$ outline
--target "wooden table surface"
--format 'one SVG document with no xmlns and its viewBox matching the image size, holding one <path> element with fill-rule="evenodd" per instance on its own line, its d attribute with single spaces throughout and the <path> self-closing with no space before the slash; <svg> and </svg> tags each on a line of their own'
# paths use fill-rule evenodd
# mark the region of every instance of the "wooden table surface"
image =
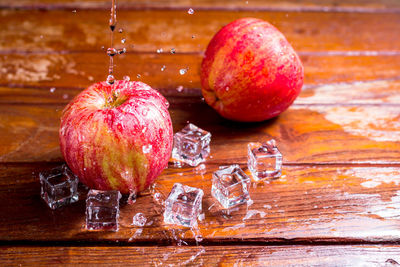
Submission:
<svg viewBox="0 0 400 267">
<path fill-rule="evenodd" d="M 142 264 L 146 266 L 179 265 L 227 265 L 246 266 L 253 265 L 392 266 L 400 262 L 400 2 L 395 0 L 374 1 L 296 0 L 277 1 L 267 0 L 200 0 L 118 1 L 118 26 L 124 33 L 116 33 L 116 43 L 127 48 L 128 52 L 116 58 L 116 77 L 120 79 L 125 75 L 147 83 L 167 97 L 175 131 L 179 130 L 189 121 L 212 133 L 211 157 L 198 168 L 167 168 L 157 181 L 160 190 L 166 195 L 175 182 L 202 188 L 204 193 L 205 220 L 201 222 L 197 233 L 185 228 L 164 225 L 160 211 L 149 194 L 142 194 L 133 205 L 122 204 L 119 232 L 89 232 L 84 229 L 85 211 L 84 191 L 79 202 L 55 211 L 50 210 L 40 198 L 39 172 L 61 164 L 63 160 L 59 150 L 58 131 L 61 110 L 77 94 L 93 82 L 105 80 L 109 60 L 103 48 L 108 46 L 110 37 L 108 25 L 110 0 L 24 0 L 16 1 L 0 0 L 0 265 Z M 300 56 L 305 67 L 305 83 L 301 94 L 292 106 L 277 118 L 262 123 L 246 124 L 224 120 L 201 99 L 199 68 L 203 53 L 214 32 L 229 22 L 240 17 L 257 17 L 269 21 L 283 32 Z M 239 163 L 248 174 L 246 163 L 246 143 L 275 138 L 284 157 L 283 174 L 280 179 L 251 189 L 252 205 L 242 207 L 230 217 L 222 216 L 221 212 L 210 207 L 216 201 L 210 196 L 211 174 L 221 165 Z M 144 213 L 150 223 L 143 227 L 132 226 L 132 217 L 138 212 Z M 204 239 L 196 243 L 195 235 L 200 233 Z M 183 76 L 179 72 L 180 68 L 189 68 Z M 188 8 L 194 8 L 194 14 L 188 14 Z M 168 52 L 176 48 L 176 55 Z M 119 42 L 126 37 L 125 45 Z"/>
</svg>

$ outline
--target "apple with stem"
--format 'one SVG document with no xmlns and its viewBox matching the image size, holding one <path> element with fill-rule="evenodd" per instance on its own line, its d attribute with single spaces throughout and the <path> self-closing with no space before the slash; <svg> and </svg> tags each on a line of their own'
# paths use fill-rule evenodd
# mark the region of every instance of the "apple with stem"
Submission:
<svg viewBox="0 0 400 267">
<path fill-rule="evenodd" d="M 297 54 L 281 32 L 267 22 L 259 19 L 251 18 L 243 18 L 234 21 L 223 27 L 212 39 L 207 47 L 201 67 L 201 77 L 202 93 L 206 102 L 222 116 L 228 119 L 246 122 L 254 122 L 267 120 L 278 115 L 289 107 L 300 93 L 303 84 L 304 74 L 303 66 Z"/>
<path fill-rule="evenodd" d="M 122 81 L 116 81 L 111 85 L 106 82 L 101 82 L 93 84 L 76 96 L 63 110 L 59 132 L 61 152 L 70 169 L 78 176 L 81 182 L 90 188 L 102 190 L 118 190 L 122 193 L 137 193 L 149 187 L 167 166 L 171 153 L 173 141 L 173 129 L 166 99 L 158 92 L 142 82 Z"/>
</svg>

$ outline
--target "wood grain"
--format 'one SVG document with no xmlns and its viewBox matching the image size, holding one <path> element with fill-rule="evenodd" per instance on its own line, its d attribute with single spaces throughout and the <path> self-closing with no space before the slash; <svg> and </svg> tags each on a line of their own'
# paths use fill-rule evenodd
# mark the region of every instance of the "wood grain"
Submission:
<svg viewBox="0 0 400 267">
<path fill-rule="evenodd" d="M 197 168 L 169 166 L 157 180 L 157 190 L 165 197 L 176 182 L 200 188 L 204 191 L 203 206 L 205 218 L 195 230 L 163 224 L 163 207 L 153 201 L 152 192 L 144 192 L 133 205 L 126 204 L 126 195 L 121 202 L 120 230 L 116 232 L 90 232 L 85 229 L 85 187 L 79 187 L 80 201 L 52 212 L 41 199 L 38 173 L 61 164 L 63 160 L 59 151 L 58 132 L 60 113 L 66 103 L 91 83 L 105 79 L 108 60 L 104 50 L 109 44 L 108 23 L 110 0 L 28 0 L 14 1 L 0 0 L 0 89 L 0 243 L 0 265 L 83 265 L 106 264 L 183 265 L 260 266 L 321 265 L 354 266 L 363 265 L 390 266 L 400 264 L 400 236 L 399 225 L 400 195 L 398 178 L 400 174 L 400 97 L 400 54 L 398 33 L 400 29 L 400 2 L 393 0 L 372 1 L 295 0 L 275 1 L 269 0 L 233 1 L 190 0 L 118 1 L 118 29 L 123 28 L 123 33 L 115 33 L 118 47 L 126 47 L 129 52 L 116 58 L 116 76 L 120 79 L 125 75 L 149 84 L 165 95 L 171 104 L 170 111 L 175 131 L 180 130 L 188 121 L 212 132 L 211 156 Z M 235 19 L 249 16 L 265 19 L 282 31 L 298 52 L 305 66 L 305 85 L 302 93 L 291 108 L 275 119 L 263 123 L 245 124 L 224 120 L 201 100 L 199 74 L 202 55 L 209 41 L 218 29 Z M 248 175 L 246 148 L 247 142 L 264 140 L 275 138 L 284 157 L 283 174 L 280 179 L 251 187 L 250 194 L 254 202 L 225 215 L 210 193 L 212 173 L 221 165 L 240 164 Z M 132 216 L 141 211 L 148 219 L 144 227 L 132 226 Z M 189 68 L 185 75 L 178 74 L 181 68 Z M 194 14 L 188 14 L 188 8 L 194 8 Z M 171 48 L 176 48 L 176 54 L 169 53 Z"/>
<path fill-rule="evenodd" d="M 92 265 L 99 264 L 116 265 L 137 264 L 149 266 L 171 265 L 204 266 L 307 266 L 329 266 L 333 265 L 342 266 L 395 266 L 400 260 L 399 255 L 400 247 L 395 245 L 353 245 L 351 246 L 218 246 L 196 247 L 192 246 L 184 247 L 5 247 L 0 254 L 0 260 L 3 264 L 42 265 L 51 265 L 64 266 L 88 264 Z M 39 257 L 44 255 L 47 257 Z"/>
<path fill-rule="evenodd" d="M 40 198 L 40 186 L 37 176 L 39 171 L 53 167 L 55 164 L 44 163 L 36 164 L 1 164 L 0 211 L 0 240 L 18 242 L 22 244 L 34 244 L 58 241 L 62 243 L 75 241 L 100 244 L 106 241 L 117 242 L 121 244 L 129 243 L 148 244 L 178 244 L 182 239 L 184 244 L 195 244 L 194 236 L 200 234 L 203 238 L 202 245 L 236 242 L 252 242 L 263 244 L 270 244 L 338 243 L 400 242 L 400 232 L 398 226 L 400 204 L 399 199 L 398 178 L 400 168 L 380 166 L 371 167 L 353 166 L 285 166 L 281 178 L 268 184 L 262 184 L 251 188 L 250 195 L 254 202 L 251 206 L 242 206 L 228 216 L 224 216 L 220 208 L 210 194 L 211 184 L 211 175 L 219 165 L 207 163 L 199 168 L 187 168 L 177 169 L 171 166 L 157 180 L 157 189 L 164 197 L 168 194 L 174 183 L 178 182 L 204 190 L 203 209 L 206 218 L 199 223 L 199 229 L 195 231 L 163 223 L 162 208 L 155 204 L 150 193 L 145 193 L 132 205 L 121 202 L 120 228 L 119 232 L 89 232 L 85 230 L 85 191 L 81 190 L 81 198 L 79 202 L 55 211 L 50 210 Z M 147 218 L 148 225 L 142 227 L 132 226 L 132 217 L 138 212 L 142 212 Z M 249 174 L 246 166 L 242 164 L 245 172 Z"/>
<path fill-rule="evenodd" d="M 223 119 L 204 102 L 180 103 L 171 102 L 170 112 L 175 132 L 186 126 L 189 121 L 212 133 L 212 151 L 209 163 L 225 164 L 235 162 L 246 163 L 246 146 L 248 142 L 261 141 L 271 138 L 276 139 L 284 156 L 284 163 L 343 163 L 347 162 L 356 163 L 399 163 L 400 140 L 399 131 L 399 106 L 383 106 L 367 105 L 363 106 L 341 105 L 295 105 L 275 119 L 261 123 L 246 124 L 233 122 Z M 0 162 L 62 161 L 59 149 L 58 132 L 60 113 L 64 106 L 63 104 L 29 105 L 13 105 L 1 104 L 0 109 Z"/>
<path fill-rule="evenodd" d="M 0 103 L 14 103 L 18 102 L 42 103 L 49 102 L 65 103 L 81 90 L 93 83 L 105 80 L 108 68 L 108 57 L 102 53 L 78 53 L 76 54 L 32 54 L 24 55 L 18 54 L 0 55 Z M 116 58 L 115 76 L 120 79 L 127 75 L 133 80 L 142 81 L 159 90 L 166 96 L 200 96 L 200 67 L 202 56 L 198 54 L 194 55 L 180 54 L 142 54 L 130 53 Z M 335 84 L 340 83 L 370 82 L 377 80 L 400 80 L 400 56 L 380 55 L 359 56 L 339 55 L 308 55 L 300 55 L 305 68 L 305 87 L 310 89 L 318 85 L 333 84 L 336 90 Z M 178 70 L 188 68 L 188 72 L 182 76 Z M 350 84 L 348 88 L 358 87 Z M 54 93 L 50 93 L 51 88 L 55 89 Z M 378 99 L 380 94 L 376 94 Z"/>
<path fill-rule="evenodd" d="M 347 0 L 338 2 L 333 0 L 324 0 L 320 1 L 312 0 L 287 0 L 283 1 L 265 0 L 253 0 L 249 1 L 235 0 L 222 1 L 202 0 L 178 0 L 174 1 L 168 0 L 155 1 L 139 0 L 118 0 L 118 9 L 157 9 L 166 10 L 170 9 L 177 10 L 186 10 L 190 8 L 205 10 L 275 10 L 294 11 L 315 11 L 348 12 L 399 12 L 400 4 L 394 0 L 380 0 L 382 1 L 366 0 L 361 1 L 353 0 Z M 0 0 L 0 6 L 4 8 L 19 8 L 32 9 L 36 8 L 45 9 L 75 9 L 79 10 L 86 9 L 108 9 L 110 6 L 110 1 L 100 0 L 87 0 L 83 1 L 73 0 L 42 0 L 38 1 L 32 0 L 21 0 L 17 2 L 9 2 L 6 0 Z"/>
<path fill-rule="evenodd" d="M 297 51 L 317 52 L 326 51 L 382 51 L 399 53 L 399 43 L 396 33 L 400 32 L 400 14 L 362 13 L 302 12 L 259 12 L 197 11 L 194 15 L 189 15 L 186 10 L 181 11 L 149 10 L 118 11 L 118 28 L 123 28 L 125 32 L 116 34 L 116 43 L 127 48 L 128 52 L 149 52 L 154 53 L 161 48 L 168 54 L 171 48 L 175 48 L 177 53 L 191 53 L 204 51 L 212 36 L 223 26 L 236 19 L 246 17 L 255 17 L 269 21 L 281 31 Z M 0 22 L 3 27 L 0 33 L 0 39 L 8 41 L 0 43 L 0 51 L 16 51 L 20 52 L 29 51 L 54 51 L 68 53 L 75 51 L 101 51 L 102 46 L 108 47 L 110 40 L 110 34 L 108 26 L 109 10 L 96 10 L 75 12 L 59 10 L 48 11 L 36 10 L 4 10 L 0 14 Z M 119 43 L 122 38 L 127 39 L 125 44 Z"/>
</svg>

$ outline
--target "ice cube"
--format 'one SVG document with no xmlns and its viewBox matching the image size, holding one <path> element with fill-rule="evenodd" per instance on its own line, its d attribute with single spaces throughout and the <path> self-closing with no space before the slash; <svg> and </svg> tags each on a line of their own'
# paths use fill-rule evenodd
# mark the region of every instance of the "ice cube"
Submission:
<svg viewBox="0 0 400 267">
<path fill-rule="evenodd" d="M 54 168 L 48 171 L 42 172 L 39 174 L 41 186 L 41 196 L 51 209 L 55 209 L 62 206 L 72 203 L 76 202 L 79 198 L 77 189 L 78 183 L 78 177 L 72 173 L 72 172 L 64 163 L 64 165 Z"/>
<path fill-rule="evenodd" d="M 186 126 L 179 132 L 174 135 L 174 146 L 172 152 L 172 158 L 179 160 L 191 166 L 196 166 L 200 163 L 205 161 L 205 158 L 209 155 L 210 151 L 210 147 L 211 135 L 210 133 L 190 123 Z"/>
<path fill-rule="evenodd" d="M 197 227 L 197 219 L 202 211 L 202 203 L 203 191 L 200 189 L 183 185 L 179 183 L 175 183 L 168 197 L 165 202 L 164 223 L 169 224 L 176 224 L 188 227 Z"/>
<path fill-rule="evenodd" d="M 111 191 L 104 191 L 91 189 L 88 193 L 86 201 L 86 228 L 89 230 L 105 230 L 118 231 L 119 205 L 119 201 L 121 196 L 120 192 L 115 190 Z"/>
<path fill-rule="evenodd" d="M 271 139 L 270 141 L 263 143 L 248 143 L 248 167 L 252 174 L 253 179 L 257 182 L 259 181 L 277 178 L 281 177 L 282 159 L 282 155 L 277 148 L 275 140 Z"/>
<path fill-rule="evenodd" d="M 238 165 L 232 165 L 230 166 L 226 166 L 220 169 L 213 173 L 212 178 L 212 188 L 211 193 L 213 197 L 219 201 L 223 208 L 228 209 L 235 207 L 239 205 L 247 202 L 250 198 L 249 192 L 250 184 L 250 179 Z"/>
</svg>

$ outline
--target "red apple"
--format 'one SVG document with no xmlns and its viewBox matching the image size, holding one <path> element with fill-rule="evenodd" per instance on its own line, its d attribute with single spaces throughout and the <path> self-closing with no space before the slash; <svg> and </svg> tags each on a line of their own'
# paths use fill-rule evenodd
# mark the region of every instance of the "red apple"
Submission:
<svg viewBox="0 0 400 267">
<path fill-rule="evenodd" d="M 278 115 L 291 105 L 300 92 L 303 84 L 304 73 L 302 64 L 297 54 L 281 32 L 267 22 L 259 19 L 251 18 L 242 18 L 234 21 L 224 27 L 213 37 L 208 46 L 201 67 L 201 76 L 202 92 L 206 102 L 216 110 L 219 114 L 228 119 L 247 122 L 263 121 Z"/>
<path fill-rule="evenodd" d="M 81 182 L 91 188 L 102 190 L 118 190 L 122 193 L 139 192 L 149 187 L 168 164 L 172 148 L 173 138 L 173 132 L 171 120 L 168 110 L 168 103 L 164 97 L 146 84 L 140 82 L 116 81 L 113 85 L 103 82 L 93 84 L 74 98 L 63 111 L 59 133 L 61 151 L 67 164 L 74 173 L 79 177 Z"/>
</svg>

